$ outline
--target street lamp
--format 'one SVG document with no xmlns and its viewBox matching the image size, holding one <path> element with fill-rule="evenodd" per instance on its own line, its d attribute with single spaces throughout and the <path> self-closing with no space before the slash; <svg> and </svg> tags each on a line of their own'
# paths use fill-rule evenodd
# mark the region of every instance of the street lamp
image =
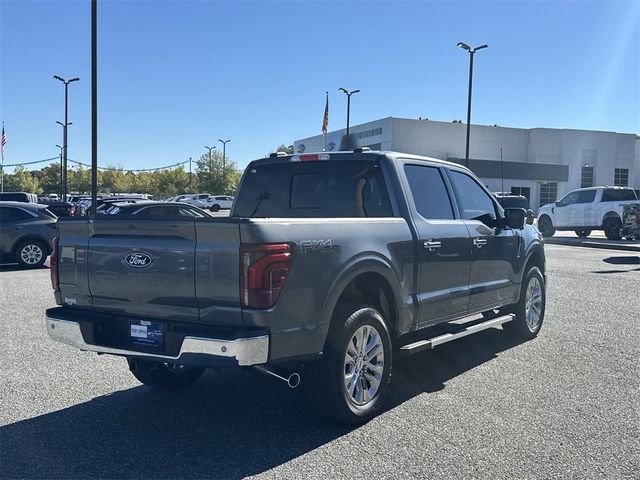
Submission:
<svg viewBox="0 0 640 480">
<path fill-rule="evenodd" d="M 57 144 L 56 143 L 56 148 L 57 146 L 60 150 L 60 193 L 61 197 L 60 199 L 62 202 L 62 167 L 63 151 L 63 147 Z"/>
<path fill-rule="evenodd" d="M 472 82 L 473 72 L 473 61 L 475 52 L 488 47 L 486 44 L 476 47 L 473 49 L 468 45 L 462 42 L 458 42 L 457 46 L 469 52 L 470 57 L 469 74 L 468 95 L 467 118 L 466 141 L 465 165 L 468 169 L 469 165 L 469 141 L 470 135 L 471 113 Z"/>
<path fill-rule="evenodd" d="M 360 90 L 354 90 L 349 92 L 347 89 L 341 87 L 340 86 L 339 91 L 347 95 L 347 117 L 346 130 L 347 144 L 347 148 L 350 148 L 349 125 L 350 121 L 350 101 L 351 95 L 360 92 Z"/>
<path fill-rule="evenodd" d="M 225 140 L 219 139 L 217 140 L 223 144 L 223 182 L 225 177 L 226 159 L 226 143 L 230 142 L 231 140 L 229 139 Z"/>
<path fill-rule="evenodd" d="M 215 146 L 211 147 L 207 146 L 203 146 L 210 152 L 208 152 L 209 160 L 210 173 L 212 173 L 212 162 L 211 153 L 213 149 L 217 149 L 216 148 Z"/>
<path fill-rule="evenodd" d="M 64 83 L 65 87 L 65 115 L 63 127 L 63 153 L 62 190 L 63 196 L 61 200 L 66 202 L 67 184 L 67 160 L 68 156 L 67 153 L 68 149 L 67 136 L 67 127 L 70 123 L 68 121 L 68 88 L 69 84 L 80 80 L 77 76 L 69 80 L 66 80 L 54 74 L 53 78 Z"/>
</svg>

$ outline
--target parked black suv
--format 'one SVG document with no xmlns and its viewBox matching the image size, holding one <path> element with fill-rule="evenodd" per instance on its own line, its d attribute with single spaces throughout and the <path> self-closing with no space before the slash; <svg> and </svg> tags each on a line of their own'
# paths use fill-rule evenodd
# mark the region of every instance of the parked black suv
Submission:
<svg viewBox="0 0 640 480">
<path fill-rule="evenodd" d="M 10 261 L 14 261 L 25 267 L 36 268 L 42 265 L 52 250 L 52 241 L 55 233 L 57 217 L 48 210 L 46 205 L 18 202 L 2 202 L 0 204 L 0 256 Z"/>
</svg>

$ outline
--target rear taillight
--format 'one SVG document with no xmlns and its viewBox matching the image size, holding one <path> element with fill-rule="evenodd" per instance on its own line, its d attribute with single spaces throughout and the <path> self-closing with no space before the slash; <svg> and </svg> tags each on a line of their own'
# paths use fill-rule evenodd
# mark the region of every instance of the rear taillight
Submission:
<svg viewBox="0 0 640 480">
<path fill-rule="evenodd" d="M 291 261 L 291 247 L 287 244 L 242 244 L 240 248 L 240 293 L 242 306 L 250 308 L 270 308 L 275 304 L 283 288 L 290 269 Z"/>
<path fill-rule="evenodd" d="M 54 236 L 52 243 L 52 252 L 50 256 L 50 269 L 51 283 L 54 290 L 55 291 L 59 290 L 58 262 L 58 238 Z"/>
</svg>

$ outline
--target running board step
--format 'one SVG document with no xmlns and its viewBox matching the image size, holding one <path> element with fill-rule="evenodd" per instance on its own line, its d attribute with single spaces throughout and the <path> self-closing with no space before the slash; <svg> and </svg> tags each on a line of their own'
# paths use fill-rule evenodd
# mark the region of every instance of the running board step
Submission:
<svg viewBox="0 0 640 480">
<path fill-rule="evenodd" d="M 511 321 L 515 318 L 515 314 L 509 314 L 497 317 L 484 322 L 475 324 L 455 333 L 447 333 L 433 338 L 421 340 L 405 345 L 400 348 L 400 353 L 404 355 L 411 354 L 427 349 L 431 349 L 439 345 L 491 328 L 498 326 Z"/>
</svg>

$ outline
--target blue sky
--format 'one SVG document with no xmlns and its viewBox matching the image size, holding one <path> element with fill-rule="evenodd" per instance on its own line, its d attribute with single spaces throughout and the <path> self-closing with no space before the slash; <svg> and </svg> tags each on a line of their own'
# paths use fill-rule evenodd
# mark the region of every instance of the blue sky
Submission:
<svg viewBox="0 0 640 480">
<path fill-rule="evenodd" d="M 362 90 L 352 98 L 351 125 L 389 116 L 450 121 L 465 118 L 468 56 L 455 45 L 461 40 L 471 45 L 489 44 L 489 48 L 477 53 L 474 68 L 473 123 L 521 127 L 573 128 L 640 133 L 640 28 L 640 2 L 608 1 L 431 2 L 217 1 L 98 1 L 99 164 L 146 169 L 197 157 L 219 138 L 230 138 L 226 153 L 242 167 L 281 144 L 320 133 L 326 91 L 330 91 L 330 130 L 344 128 L 346 104 L 339 87 Z M 70 86 L 69 158 L 90 162 L 90 0 L 46 1 L 0 0 L 0 113 L 8 138 L 4 163 L 19 163 L 56 156 L 62 140 L 58 120 L 63 121 L 63 86 L 51 76 L 80 77 L 81 81 Z"/>
</svg>

